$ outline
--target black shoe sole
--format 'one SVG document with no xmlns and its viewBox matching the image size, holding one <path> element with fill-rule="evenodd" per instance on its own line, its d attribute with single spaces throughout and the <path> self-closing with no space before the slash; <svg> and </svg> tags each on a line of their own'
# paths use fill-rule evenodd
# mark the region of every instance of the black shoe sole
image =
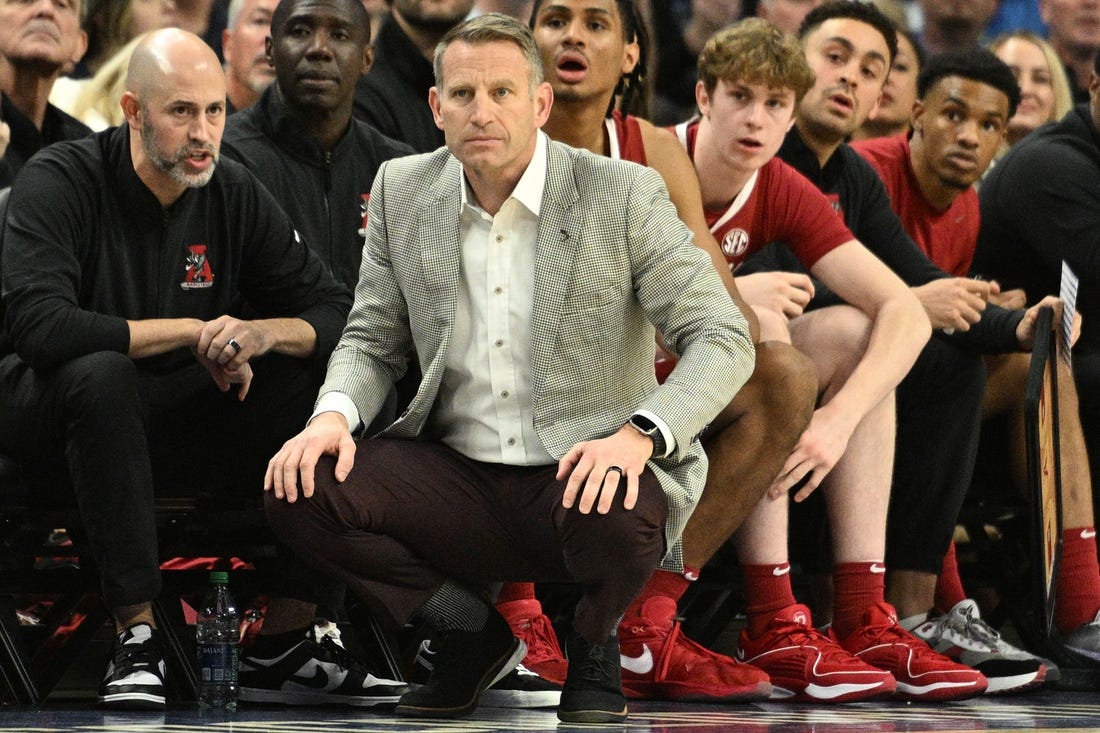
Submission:
<svg viewBox="0 0 1100 733">
<path fill-rule="evenodd" d="M 394 710 L 395 714 L 408 717 L 453 718 L 468 716 L 477 706 L 482 693 L 513 670 L 522 660 L 526 654 L 526 645 L 518 639 L 513 638 L 513 642 L 509 649 L 498 659 L 497 663 L 490 667 L 480 681 L 472 698 L 461 705 L 446 707 L 423 705 L 398 704 Z"/>
</svg>

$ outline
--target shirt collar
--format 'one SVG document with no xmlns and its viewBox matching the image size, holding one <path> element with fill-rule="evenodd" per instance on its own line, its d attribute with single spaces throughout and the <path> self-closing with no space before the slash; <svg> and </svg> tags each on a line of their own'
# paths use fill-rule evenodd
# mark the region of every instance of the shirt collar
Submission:
<svg viewBox="0 0 1100 733">
<path fill-rule="evenodd" d="M 532 158 L 520 179 L 509 197 L 515 199 L 537 217 L 540 215 L 542 197 L 545 189 L 547 169 L 547 136 L 539 129 L 536 134 L 536 145 Z M 462 207 L 473 206 L 480 210 L 473 202 L 472 193 L 469 189 L 469 183 L 460 168 L 461 185 L 460 189 Z"/>
</svg>

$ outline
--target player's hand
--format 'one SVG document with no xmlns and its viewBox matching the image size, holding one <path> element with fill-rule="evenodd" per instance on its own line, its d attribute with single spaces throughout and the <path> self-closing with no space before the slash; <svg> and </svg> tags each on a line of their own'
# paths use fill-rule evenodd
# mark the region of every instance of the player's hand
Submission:
<svg viewBox="0 0 1100 733">
<path fill-rule="evenodd" d="M 979 321 L 995 285 L 987 281 L 967 278 L 941 278 L 912 289 L 925 310 L 934 329 L 941 329 L 949 332 L 970 330 L 971 325 Z"/>
<path fill-rule="evenodd" d="M 859 422 L 827 404 L 814 412 L 809 425 L 804 432 L 776 478 L 768 490 L 769 497 L 776 500 L 805 478 L 806 482 L 793 497 L 796 502 L 803 501 L 816 489 L 844 454 L 849 440 Z"/>
<path fill-rule="evenodd" d="M 813 297 L 814 289 L 811 278 L 804 274 L 779 271 L 773 271 L 735 277 L 735 283 L 745 302 L 756 309 L 765 309 L 773 311 L 789 319 L 799 316 Z"/>
<path fill-rule="evenodd" d="M 1057 331 L 1060 326 L 1063 313 L 1063 303 L 1057 296 L 1046 296 L 1040 302 L 1028 309 L 1016 328 L 1016 337 L 1021 350 L 1030 351 L 1034 343 L 1039 312 L 1042 307 L 1047 306 L 1053 308 L 1052 330 Z"/>
<path fill-rule="evenodd" d="M 1024 290 L 1017 288 L 991 295 L 989 302 L 1009 310 L 1016 310 L 1025 307 L 1026 303 L 1026 294 Z"/>
<path fill-rule="evenodd" d="M 298 499 L 300 477 L 301 497 L 308 498 L 314 494 L 316 465 L 322 454 L 337 456 L 335 477 L 338 482 L 344 482 L 353 467 L 356 447 L 345 418 L 340 412 L 321 412 L 314 417 L 303 431 L 284 443 L 281 449 L 269 460 L 264 479 L 264 491 L 274 491 L 276 497 L 292 503 Z"/>
<path fill-rule="evenodd" d="M 556 477 L 559 481 L 569 476 L 562 500 L 562 506 L 568 509 L 576 504 L 581 514 L 588 514 L 594 506 L 599 514 L 608 514 L 621 485 L 625 484 L 624 509 L 631 510 L 636 505 L 638 491 L 638 480 L 653 450 L 653 441 L 629 425 L 624 425 L 618 432 L 605 438 L 578 443 L 560 460 Z"/>
</svg>

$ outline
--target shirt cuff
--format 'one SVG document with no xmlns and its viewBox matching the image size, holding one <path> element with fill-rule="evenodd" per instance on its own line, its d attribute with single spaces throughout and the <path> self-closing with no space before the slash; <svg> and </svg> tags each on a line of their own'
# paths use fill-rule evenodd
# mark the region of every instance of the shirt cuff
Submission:
<svg viewBox="0 0 1100 733">
<path fill-rule="evenodd" d="M 343 415 L 346 419 L 349 427 L 349 431 L 353 434 L 358 430 L 361 424 L 361 420 L 358 410 L 353 401 L 347 394 L 337 391 L 330 391 L 321 396 L 312 415 L 309 420 L 324 412 L 337 412 Z"/>
<path fill-rule="evenodd" d="M 647 418 L 655 424 L 663 437 L 665 446 L 665 451 L 662 455 L 653 457 L 663 458 L 667 457 L 675 451 L 676 445 L 676 440 L 670 429 L 663 419 L 648 410 L 642 409 L 638 409 L 633 413 Z"/>
</svg>

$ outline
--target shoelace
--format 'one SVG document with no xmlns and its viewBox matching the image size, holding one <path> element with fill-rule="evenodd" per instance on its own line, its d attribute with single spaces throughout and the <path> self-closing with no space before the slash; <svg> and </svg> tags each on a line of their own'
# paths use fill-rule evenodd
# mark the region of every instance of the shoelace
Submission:
<svg viewBox="0 0 1100 733">
<path fill-rule="evenodd" d="M 620 659 L 618 653 L 605 654 L 606 649 L 598 646 L 591 646 L 586 656 L 580 660 L 575 674 L 579 676 L 581 680 L 598 684 L 605 684 L 619 672 Z"/>
<path fill-rule="evenodd" d="M 161 659 L 161 655 L 152 642 L 147 642 L 140 644 L 120 644 L 116 650 L 114 660 L 116 670 L 123 670 L 143 664 L 159 673 L 159 663 Z"/>
<path fill-rule="evenodd" d="M 527 645 L 527 659 L 535 664 L 547 661 L 555 661 L 563 659 L 563 655 L 556 639 L 556 635 L 548 618 L 544 615 L 539 615 L 529 620 L 527 632 L 523 637 Z"/>
<path fill-rule="evenodd" d="M 975 638 L 981 643 L 993 650 L 1000 640 L 1000 634 L 979 617 L 974 617 L 972 608 L 967 608 L 961 613 L 964 617 L 962 624 L 949 622 L 949 626 L 955 627 L 960 633 L 971 638 Z"/>
<path fill-rule="evenodd" d="M 881 643 L 894 643 L 903 645 L 910 649 L 916 657 L 939 656 L 929 645 L 908 633 L 895 623 L 891 623 L 866 628 L 862 633 L 870 640 Z"/>
<path fill-rule="evenodd" d="M 326 652 L 327 661 L 335 662 L 342 670 L 351 670 L 366 675 L 370 671 L 343 646 L 339 630 L 334 623 L 329 625 L 315 624 L 308 635 L 320 648 Z"/>
<path fill-rule="evenodd" d="M 838 643 L 824 633 L 813 627 L 791 622 L 782 633 L 784 638 L 790 640 L 790 644 L 815 648 L 824 658 L 843 658 L 847 659 L 851 657 Z"/>
</svg>

